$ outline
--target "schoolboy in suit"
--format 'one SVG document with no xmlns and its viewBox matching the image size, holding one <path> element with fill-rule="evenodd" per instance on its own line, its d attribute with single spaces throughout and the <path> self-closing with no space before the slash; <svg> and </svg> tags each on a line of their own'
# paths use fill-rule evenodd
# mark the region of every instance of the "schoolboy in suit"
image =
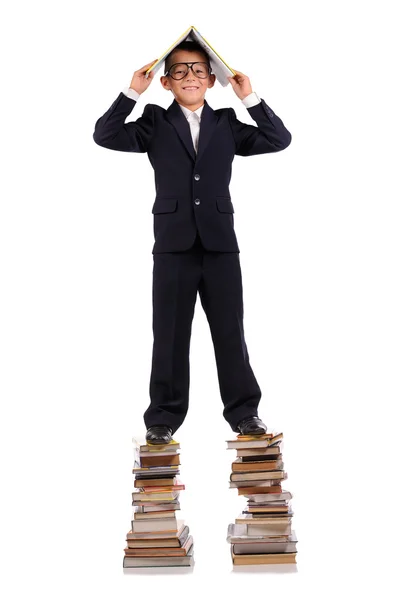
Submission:
<svg viewBox="0 0 399 600">
<path fill-rule="evenodd" d="M 153 356 L 149 390 L 151 402 L 144 414 L 147 441 L 160 444 L 169 442 L 185 419 L 189 402 L 189 352 L 192 321 L 198 292 L 209 324 L 215 353 L 221 397 L 224 405 L 223 415 L 235 432 L 242 434 L 264 434 L 268 429 L 257 415 L 261 392 L 251 367 L 244 335 L 243 316 L 243 295 L 238 243 L 234 230 L 234 210 L 229 190 L 232 162 L 235 155 L 247 156 L 283 150 L 291 143 L 291 134 L 270 107 L 252 91 L 249 78 L 239 71 L 235 77 L 229 79 L 234 91 L 247 108 L 258 127 L 240 122 L 232 108 L 212 109 L 205 99 L 206 90 L 215 84 L 207 53 L 195 42 L 185 41 L 178 45 L 165 60 L 165 75 L 160 78 L 162 86 L 175 96 L 167 110 L 155 104 L 147 104 L 141 117 L 132 122 L 124 123 L 140 96 L 149 86 L 153 78 L 152 71 L 146 79 L 145 73 L 155 60 L 134 73 L 130 86 L 124 89 L 103 116 L 97 120 L 93 137 L 96 143 L 108 149 L 130 152 L 146 152 L 155 172 L 156 197 L 152 209 L 154 215 L 153 278 Z"/>
</svg>

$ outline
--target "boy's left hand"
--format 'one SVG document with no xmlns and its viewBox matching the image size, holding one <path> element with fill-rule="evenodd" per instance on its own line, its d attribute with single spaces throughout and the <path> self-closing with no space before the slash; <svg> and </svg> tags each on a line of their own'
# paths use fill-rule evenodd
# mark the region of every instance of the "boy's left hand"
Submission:
<svg viewBox="0 0 399 600">
<path fill-rule="evenodd" d="M 241 100 L 251 93 L 253 92 L 249 78 L 249 77 L 240 72 L 236 69 L 233 70 L 237 73 L 235 77 L 228 77 L 229 80 L 232 86 L 234 91 L 239 98 Z"/>
</svg>

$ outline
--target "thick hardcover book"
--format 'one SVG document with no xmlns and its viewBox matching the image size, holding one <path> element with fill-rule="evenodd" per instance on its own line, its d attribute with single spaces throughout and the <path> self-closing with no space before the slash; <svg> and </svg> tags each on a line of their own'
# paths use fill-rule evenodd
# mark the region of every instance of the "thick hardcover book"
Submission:
<svg viewBox="0 0 399 600">
<path fill-rule="evenodd" d="M 262 448 L 266 448 L 278 443 L 283 439 L 283 433 L 266 433 L 266 434 L 255 436 L 247 436 L 239 435 L 233 440 L 227 440 L 227 449 L 243 449 Z"/>
<path fill-rule="evenodd" d="M 177 548 L 133 548 L 125 547 L 125 556 L 129 556 L 154 557 L 186 556 L 188 551 L 193 543 L 193 538 L 189 535 L 184 543 L 181 547 Z"/>
<path fill-rule="evenodd" d="M 247 461 L 256 460 L 263 460 L 272 459 L 281 456 L 281 444 L 276 444 L 276 445 L 264 448 L 237 449 L 236 453 L 237 457 L 242 458 L 243 462 Z"/>
<path fill-rule="evenodd" d="M 123 561 L 123 568 L 166 567 L 190 567 L 194 565 L 194 544 L 192 544 L 190 549 L 187 552 L 187 556 L 167 557 L 138 557 L 124 556 Z"/>
<path fill-rule="evenodd" d="M 263 459 L 255 461 L 254 460 L 250 461 L 249 460 L 243 461 L 241 456 L 233 461 L 232 466 L 232 472 L 243 472 L 272 471 L 276 470 L 281 469 L 283 465 L 281 457 L 276 459 L 268 460 Z"/>
<path fill-rule="evenodd" d="M 278 564 L 287 564 L 296 563 L 296 552 L 290 553 L 257 554 L 238 555 L 234 553 L 233 546 L 231 546 L 231 552 L 232 560 L 234 565 L 255 565 Z"/>
<path fill-rule="evenodd" d="M 269 491 L 269 495 L 276 494 L 280 494 L 282 491 L 281 485 L 277 485 L 275 486 L 270 486 L 269 488 L 261 487 L 253 487 L 237 488 L 238 495 L 244 495 L 245 497 L 254 496 L 260 494 L 263 496 L 267 496 Z"/>
<path fill-rule="evenodd" d="M 177 477 L 170 478 L 166 478 L 162 476 L 158 476 L 153 478 L 153 479 L 141 477 L 134 480 L 134 487 L 138 488 L 151 486 L 155 487 L 162 486 L 171 486 L 175 485 L 177 481 Z"/>
<path fill-rule="evenodd" d="M 171 456 L 166 456 L 152 455 L 150 456 L 144 456 L 140 458 L 140 463 L 142 467 L 158 467 L 180 465 L 180 454 L 175 454 Z"/>
</svg>

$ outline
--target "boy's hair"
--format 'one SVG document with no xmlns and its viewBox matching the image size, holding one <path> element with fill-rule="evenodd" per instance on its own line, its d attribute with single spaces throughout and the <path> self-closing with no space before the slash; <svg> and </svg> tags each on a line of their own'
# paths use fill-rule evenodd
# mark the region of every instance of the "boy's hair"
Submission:
<svg viewBox="0 0 399 600">
<path fill-rule="evenodd" d="M 198 52 L 202 54 L 204 58 L 204 62 L 208 62 L 206 63 L 211 67 L 210 63 L 209 56 L 203 48 L 198 42 L 194 41 L 184 41 L 177 45 L 168 56 L 165 62 L 164 73 L 166 74 L 170 66 L 174 64 L 173 57 L 176 51 L 180 50 L 184 50 L 192 52 Z"/>
</svg>

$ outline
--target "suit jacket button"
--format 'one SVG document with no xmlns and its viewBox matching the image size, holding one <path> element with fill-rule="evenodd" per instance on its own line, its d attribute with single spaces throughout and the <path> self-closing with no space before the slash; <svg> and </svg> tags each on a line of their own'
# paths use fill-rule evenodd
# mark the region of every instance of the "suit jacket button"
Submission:
<svg viewBox="0 0 399 600">
<path fill-rule="evenodd" d="M 200 199 L 196 198 L 198 199 L 195 199 L 195 204 L 198 205 L 200 204 Z"/>
<path fill-rule="evenodd" d="M 200 179 L 200 175 L 199 174 L 195 174 L 194 176 L 195 180 L 199 181 L 198 180 Z"/>
</svg>

